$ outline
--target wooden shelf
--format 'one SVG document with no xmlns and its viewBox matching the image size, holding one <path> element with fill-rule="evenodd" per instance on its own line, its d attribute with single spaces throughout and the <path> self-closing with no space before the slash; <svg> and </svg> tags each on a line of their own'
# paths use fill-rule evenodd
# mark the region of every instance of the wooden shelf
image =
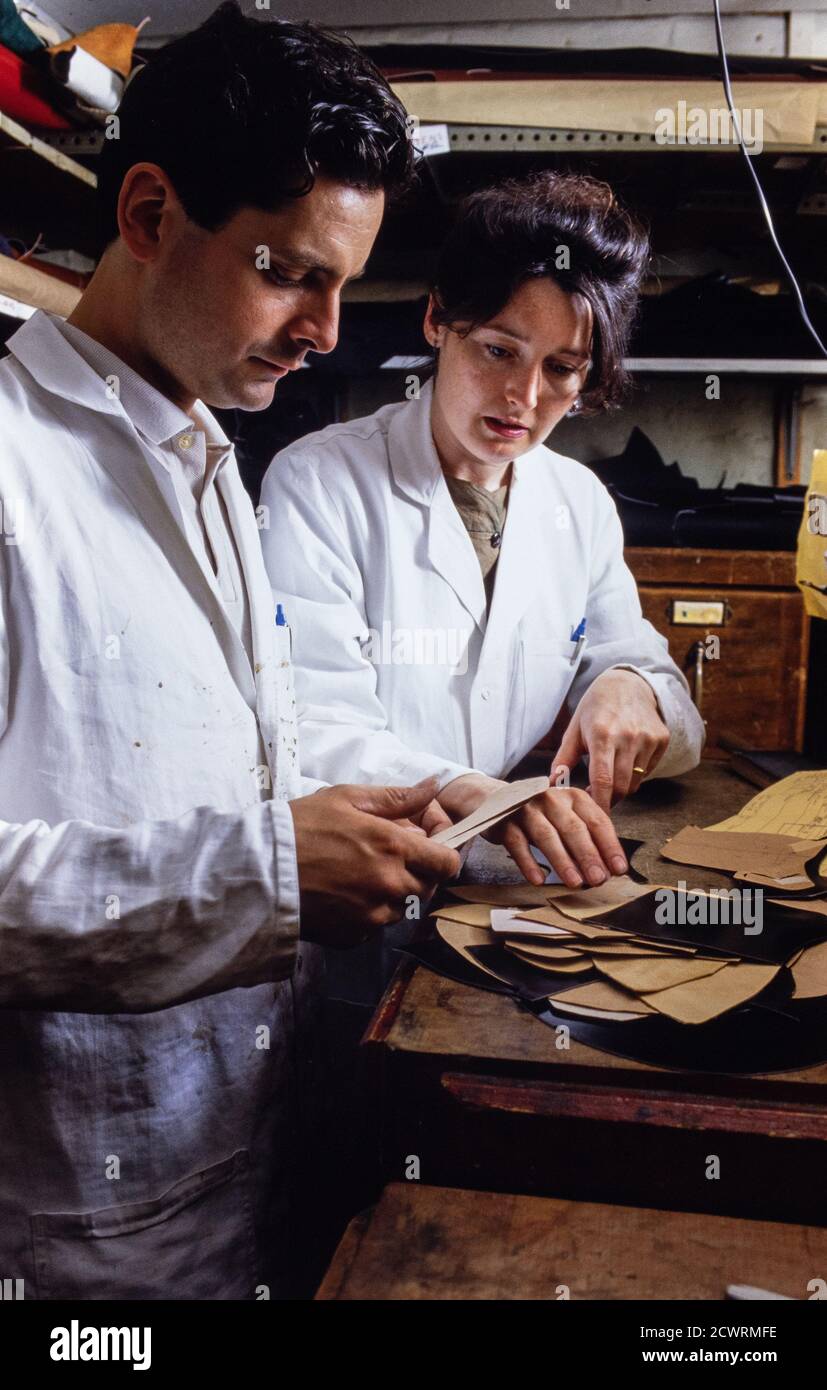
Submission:
<svg viewBox="0 0 827 1390">
<path fill-rule="evenodd" d="M 42 308 L 65 317 L 71 313 L 80 298 L 81 292 L 78 288 L 44 272 L 31 265 L 0 255 L 0 296 L 5 296 L 11 301 L 31 310 Z M 29 317 L 24 313 L 20 317 Z"/>
<path fill-rule="evenodd" d="M 97 177 L 93 172 L 68 155 L 59 147 L 34 134 L 8 116 L 0 112 L 0 134 L 3 138 L 2 143 L 6 148 L 21 148 L 45 160 L 50 164 L 93 188 L 97 187 Z"/>
<path fill-rule="evenodd" d="M 781 358 L 777 359 L 757 358 L 650 357 L 646 358 L 626 358 L 624 364 L 628 371 L 640 374 L 679 374 L 690 373 L 699 374 L 707 372 L 738 375 L 774 376 L 779 375 L 802 376 L 827 376 L 827 359 Z"/>
<path fill-rule="evenodd" d="M 734 144 L 664 144 L 650 133 L 523 126 L 447 123 L 450 152 L 480 153 L 515 152 L 524 153 L 565 149 L 579 152 L 612 151 L 690 154 L 697 153 L 739 154 L 739 147 Z M 49 131 L 41 133 L 40 141 L 61 152 L 71 151 L 91 155 L 98 153 L 103 143 L 103 132 L 93 131 Z M 817 126 L 812 143 L 803 145 L 789 143 L 765 144 L 761 152 L 770 155 L 785 153 L 827 154 L 827 126 Z M 425 125 L 446 124 L 436 121 L 425 121 Z"/>
<path fill-rule="evenodd" d="M 480 153 L 531 153 L 552 151 L 597 152 L 613 151 L 688 154 L 741 154 L 738 144 L 705 143 L 662 143 L 654 134 L 649 133 L 520 126 L 448 123 L 447 128 L 451 152 Z M 793 154 L 827 154 L 827 126 L 817 126 L 811 144 L 780 143 L 763 145 L 762 155 Z M 422 122 L 426 125 L 441 123 L 430 120 Z"/>
</svg>

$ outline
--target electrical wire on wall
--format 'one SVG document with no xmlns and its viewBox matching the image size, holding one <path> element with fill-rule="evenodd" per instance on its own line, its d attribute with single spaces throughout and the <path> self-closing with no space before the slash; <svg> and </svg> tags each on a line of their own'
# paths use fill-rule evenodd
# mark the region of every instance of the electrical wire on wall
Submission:
<svg viewBox="0 0 827 1390">
<path fill-rule="evenodd" d="M 762 210 L 772 242 L 796 301 L 802 321 L 823 356 L 827 358 L 827 349 L 810 319 L 798 281 L 778 239 L 769 205 L 744 140 L 732 90 L 729 67 L 724 42 L 720 6 L 720 0 L 713 0 L 713 5 L 718 52 L 721 65 L 721 76 L 733 126 Z"/>
</svg>

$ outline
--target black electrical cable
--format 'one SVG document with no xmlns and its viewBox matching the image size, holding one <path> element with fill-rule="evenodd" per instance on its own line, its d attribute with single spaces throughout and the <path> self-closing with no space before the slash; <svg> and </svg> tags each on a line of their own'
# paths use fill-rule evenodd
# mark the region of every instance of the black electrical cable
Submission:
<svg viewBox="0 0 827 1390">
<path fill-rule="evenodd" d="M 718 52 L 721 65 L 721 75 L 728 106 L 740 147 L 756 191 L 772 242 L 797 303 L 801 319 L 823 356 L 827 359 L 827 349 L 810 319 L 799 284 L 782 248 L 776 233 L 771 212 L 761 184 L 744 141 L 740 123 L 734 102 L 724 41 L 719 0 L 713 0 L 713 4 Z"/>
</svg>

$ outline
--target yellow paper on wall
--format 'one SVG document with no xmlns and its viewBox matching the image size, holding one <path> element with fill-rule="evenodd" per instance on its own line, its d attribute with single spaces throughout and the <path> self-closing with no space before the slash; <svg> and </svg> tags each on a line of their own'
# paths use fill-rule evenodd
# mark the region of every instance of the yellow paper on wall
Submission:
<svg viewBox="0 0 827 1390">
<path fill-rule="evenodd" d="M 726 132 L 729 127 L 723 116 L 724 101 L 718 81 L 669 77 L 586 80 L 556 76 L 552 78 L 481 79 L 393 82 L 393 89 L 408 111 L 423 123 L 523 125 L 570 129 L 589 129 L 669 136 L 683 144 L 692 130 Z M 820 107 L 820 84 L 772 80 L 743 83 L 736 78 L 733 85 L 736 108 L 762 112 L 762 144 L 788 143 L 809 145 L 813 141 Z M 696 128 L 697 112 L 702 119 Z M 745 138 L 750 134 L 745 122 Z"/>
<path fill-rule="evenodd" d="M 810 616 L 827 619 L 827 449 L 814 450 L 811 477 L 805 500 L 803 516 L 798 536 L 797 552 L 796 581 L 803 595 L 806 611 Z"/>
</svg>

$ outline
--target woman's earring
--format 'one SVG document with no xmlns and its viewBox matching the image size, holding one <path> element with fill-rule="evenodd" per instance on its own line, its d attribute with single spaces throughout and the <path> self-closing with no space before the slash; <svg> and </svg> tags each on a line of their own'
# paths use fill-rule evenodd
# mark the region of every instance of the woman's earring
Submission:
<svg viewBox="0 0 827 1390">
<path fill-rule="evenodd" d="M 582 402 L 579 396 L 577 397 L 567 413 L 568 416 L 576 416 L 582 411 Z"/>
</svg>

